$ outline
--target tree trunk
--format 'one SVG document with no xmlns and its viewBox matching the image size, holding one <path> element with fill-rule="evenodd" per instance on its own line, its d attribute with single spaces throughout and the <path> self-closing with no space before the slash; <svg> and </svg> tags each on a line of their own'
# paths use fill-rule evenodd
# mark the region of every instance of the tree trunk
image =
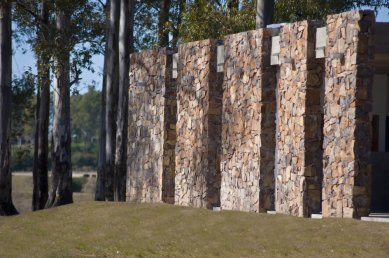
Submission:
<svg viewBox="0 0 389 258">
<path fill-rule="evenodd" d="M 101 99 L 100 125 L 99 140 L 99 152 L 97 172 L 97 176 L 95 198 L 96 201 L 105 201 L 105 179 L 106 175 L 105 171 L 106 167 L 106 122 L 105 118 L 106 110 L 106 90 L 107 80 L 108 58 L 108 51 L 109 53 L 108 42 L 105 46 L 104 56 L 105 56 L 104 60 L 103 77 Z M 105 12 L 107 21 L 106 28 L 106 39 L 108 39 L 109 31 L 109 18 L 110 4 L 110 0 L 106 0 Z"/>
<path fill-rule="evenodd" d="M 41 91 L 39 83 L 39 78 L 40 74 L 39 71 L 39 67 L 38 70 L 38 80 L 36 104 L 35 121 L 34 145 L 33 166 L 32 177 L 33 175 L 33 185 L 32 206 L 32 210 L 35 211 L 40 209 L 39 206 L 40 193 L 39 192 L 40 187 L 39 186 L 39 176 L 37 172 L 37 162 L 38 152 L 39 136 L 39 132 L 38 128 L 39 124 L 39 120 L 40 100 L 40 93 Z M 40 60 L 39 55 L 37 58 L 37 66 L 39 66 Z"/>
<path fill-rule="evenodd" d="M 167 47 L 169 44 L 169 30 L 165 27 L 167 22 L 169 21 L 169 12 L 170 8 L 171 0 L 160 0 L 160 4 L 159 21 L 158 27 L 159 45 L 161 47 Z"/>
<path fill-rule="evenodd" d="M 256 27 L 257 29 L 261 28 L 265 28 L 265 27 L 273 22 L 274 10 L 274 0 L 257 0 L 256 22 Z"/>
<path fill-rule="evenodd" d="M 64 45 L 61 49 L 61 43 L 67 41 L 64 31 L 67 26 L 68 20 L 68 15 L 61 10 L 57 10 L 56 25 L 58 33 L 59 33 L 55 58 L 54 109 L 53 134 L 53 146 L 52 169 L 52 181 L 49 196 L 46 207 L 50 207 L 73 203 L 72 188 L 71 150 L 70 110 L 70 84 L 69 79 L 70 75 L 69 62 L 69 51 Z"/>
<path fill-rule="evenodd" d="M 106 86 L 105 75 L 103 77 L 101 101 L 100 121 L 99 144 L 99 151 L 97 171 L 96 191 L 95 194 L 95 201 L 105 201 L 105 177 L 106 145 L 106 125 L 105 121 L 106 103 L 105 99 L 106 97 Z M 104 62 L 104 74 L 107 68 L 105 60 Z M 105 56 L 107 52 L 107 47 L 105 47 Z"/>
<path fill-rule="evenodd" d="M 10 169 L 10 134 L 11 128 L 10 124 L 11 106 L 11 92 L 12 70 L 12 39 L 11 32 L 12 34 L 11 25 L 11 1 L 6 1 L 2 0 L 0 3 L 0 216 L 9 215 L 14 215 L 18 213 L 13 204 L 12 199 L 12 177 Z"/>
<path fill-rule="evenodd" d="M 39 210 L 44 208 L 48 198 L 48 132 L 49 118 L 50 96 L 50 69 L 49 64 L 50 58 L 48 54 L 42 52 L 37 54 L 38 80 L 37 108 L 36 116 L 34 156 L 33 177 L 33 185 L 34 183 L 32 206 L 33 210 Z M 42 23 L 48 25 L 49 14 L 46 0 L 42 0 L 42 4 L 41 15 Z M 43 24 L 39 29 L 37 38 L 39 42 L 43 41 L 44 35 L 46 30 Z"/>
<path fill-rule="evenodd" d="M 129 49 L 129 54 L 134 53 L 135 49 L 134 45 L 135 45 L 134 37 L 135 15 L 135 11 L 137 7 L 136 4 L 137 1 L 135 0 L 129 0 L 129 6 L 128 4 L 129 12 L 129 27 L 128 31 L 129 39 L 128 45 Z M 127 61 L 130 62 L 130 60 Z M 129 64 L 130 66 L 130 63 Z M 128 86 L 129 88 L 129 85 Z"/>
<path fill-rule="evenodd" d="M 115 201 L 125 201 L 126 197 L 126 183 L 127 157 L 128 113 L 128 97 L 129 75 L 129 62 L 130 42 L 133 38 L 130 39 L 130 26 L 133 25 L 133 10 L 134 1 L 130 0 L 121 0 L 120 10 L 119 40 L 119 87 L 117 117 L 116 145 L 115 164 Z"/>
<path fill-rule="evenodd" d="M 116 116 L 115 112 L 117 107 L 117 92 L 118 84 L 117 75 L 118 67 L 117 69 L 118 49 L 118 33 L 120 9 L 120 0 L 111 0 L 110 5 L 109 30 L 107 42 L 108 46 L 107 60 L 106 91 L 106 111 L 105 115 L 106 129 L 106 147 L 105 194 L 106 201 L 114 201 L 114 170 L 115 158 L 116 122 L 115 118 Z"/>
</svg>

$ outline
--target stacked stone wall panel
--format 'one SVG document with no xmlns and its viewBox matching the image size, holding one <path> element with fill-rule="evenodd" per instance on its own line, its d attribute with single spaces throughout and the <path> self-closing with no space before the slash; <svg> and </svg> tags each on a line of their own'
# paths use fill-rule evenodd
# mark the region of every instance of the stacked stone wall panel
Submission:
<svg viewBox="0 0 389 258">
<path fill-rule="evenodd" d="M 276 212 L 298 216 L 308 216 L 313 213 L 319 213 L 321 209 L 322 150 L 322 122 L 321 95 L 323 83 L 323 59 L 315 59 L 315 44 L 316 28 L 321 25 L 317 22 L 304 21 L 284 25 L 280 31 L 280 63 L 277 96 L 277 161 L 276 198 Z"/>
<path fill-rule="evenodd" d="M 370 159 L 371 135 L 372 89 L 374 71 L 373 62 L 374 58 L 373 35 L 375 19 L 373 11 L 353 11 L 329 16 L 327 20 L 327 30 L 328 34 L 326 52 L 325 73 L 324 134 L 324 152 L 323 163 L 324 167 L 323 192 L 323 215 L 327 217 L 360 217 L 369 215 L 371 188 L 371 163 Z"/>
<path fill-rule="evenodd" d="M 205 40 L 181 45 L 178 50 L 177 107 L 177 133 L 176 156 L 175 199 L 176 204 L 185 206 L 211 208 L 220 205 L 220 180 L 221 127 L 222 73 L 217 73 L 217 50 L 218 40 Z"/>
<path fill-rule="evenodd" d="M 268 210 L 274 210 L 274 169 L 275 137 L 275 118 L 276 100 L 275 96 L 276 80 L 276 69 L 270 65 L 271 39 L 271 29 L 261 29 L 227 36 L 224 41 L 225 57 L 223 91 L 222 159 L 221 168 L 222 174 L 221 197 L 221 209 L 261 212 Z"/>
<path fill-rule="evenodd" d="M 165 47 L 157 50 L 144 51 L 140 53 L 131 54 L 130 61 L 129 113 L 128 166 L 127 173 L 127 201 L 134 202 L 159 202 L 164 201 L 169 203 L 173 203 L 174 195 L 174 176 L 175 166 L 174 159 L 175 155 L 174 151 L 175 143 L 175 114 L 176 116 L 175 94 L 176 88 L 174 80 L 171 80 L 171 57 L 168 56 Z"/>
</svg>

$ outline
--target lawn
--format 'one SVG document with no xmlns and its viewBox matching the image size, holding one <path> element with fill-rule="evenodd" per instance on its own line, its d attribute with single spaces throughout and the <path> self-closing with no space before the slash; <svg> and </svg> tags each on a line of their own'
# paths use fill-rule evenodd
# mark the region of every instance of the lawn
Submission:
<svg viewBox="0 0 389 258">
<path fill-rule="evenodd" d="M 261 214 L 225 211 L 220 212 L 182 207 L 164 204 L 141 204 L 90 202 L 86 201 L 48 210 L 23 214 L 16 217 L 0 217 L 0 256 L 5 257 L 218 257 L 378 257 L 389 257 L 389 224 L 366 222 L 349 219 L 329 219 L 317 220 L 298 218 L 290 216 Z"/>
</svg>

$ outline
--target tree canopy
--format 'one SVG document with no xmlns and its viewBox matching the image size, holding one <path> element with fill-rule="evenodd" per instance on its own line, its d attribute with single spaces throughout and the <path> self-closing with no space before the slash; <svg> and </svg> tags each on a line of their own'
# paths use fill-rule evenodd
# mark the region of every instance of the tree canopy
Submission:
<svg viewBox="0 0 389 258">
<path fill-rule="evenodd" d="M 240 32 L 255 29 L 255 20 L 256 0 L 242 0 L 238 1 L 238 8 L 231 7 L 230 3 L 235 1 L 221 0 L 215 0 L 211 1 L 201 0 L 188 1 L 182 14 L 182 23 L 179 28 L 181 42 L 187 42 L 210 38 L 217 39 L 221 39 L 226 35 Z M 314 20 L 324 20 L 328 14 L 343 12 L 355 8 L 370 8 L 376 10 L 381 7 L 389 7 L 389 0 L 289 0 L 275 0 L 275 6 L 274 23 L 290 22 L 307 19 Z"/>
<path fill-rule="evenodd" d="M 36 55 L 44 53 L 50 56 L 55 56 L 62 52 L 66 51 L 70 52 L 71 58 L 70 64 L 71 76 L 71 83 L 74 84 L 79 82 L 81 78 L 81 74 L 83 69 L 93 70 L 92 61 L 91 59 L 94 54 L 104 54 L 104 38 L 105 20 L 103 8 L 97 1 L 82 0 L 60 1 L 55 4 L 51 1 L 47 1 L 49 15 L 47 24 L 43 23 L 39 14 L 41 11 L 42 6 L 39 1 L 25 0 L 15 0 L 14 19 L 18 29 L 15 32 L 15 36 L 18 42 L 29 44 Z M 55 9 L 62 10 L 70 16 L 69 22 L 64 32 L 67 39 L 65 42 L 57 42 L 60 38 L 57 30 L 55 26 Z M 44 36 L 39 38 L 37 33 L 39 29 L 43 29 Z"/>
</svg>

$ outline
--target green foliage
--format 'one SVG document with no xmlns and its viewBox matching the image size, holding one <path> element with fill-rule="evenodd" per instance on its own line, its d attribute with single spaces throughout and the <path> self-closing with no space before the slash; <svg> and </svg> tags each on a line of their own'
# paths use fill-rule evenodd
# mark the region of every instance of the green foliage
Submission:
<svg viewBox="0 0 389 258">
<path fill-rule="evenodd" d="M 180 26 L 180 36 L 182 42 L 188 42 L 211 38 L 216 39 L 221 39 L 226 35 L 240 32 L 255 29 L 255 20 L 256 0 L 240 0 L 238 9 L 228 7 L 231 1 L 223 0 L 215 0 L 211 1 L 203 0 L 196 0 L 194 1 L 189 1 L 182 16 L 182 23 Z M 377 1 L 379 0 L 275 0 L 275 6 L 274 23 L 289 22 L 306 19 L 317 20 L 324 20 L 328 14 L 343 12 L 355 8 L 372 8 L 376 10 L 381 7 L 389 7 L 389 0 Z"/>
<path fill-rule="evenodd" d="M 141 1 L 136 1 L 136 7 L 134 15 L 134 43 L 135 49 L 140 50 L 145 49 L 149 49 L 157 45 L 158 39 L 158 19 L 159 5 L 159 1 L 143 0 Z"/>
<path fill-rule="evenodd" d="M 24 144 L 22 145 L 12 145 L 11 148 L 11 171 L 30 171 L 32 170 L 33 162 L 33 145 L 28 144 Z"/>
<path fill-rule="evenodd" d="M 100 114 L 101 100 L 101 92 L 96 90 L 94 86 L 90 86 L 85 94 L 81 95 L 73 95 L 71 98 L 71 120 L 72 128 L 73 142 L 79 143 L 81 142 L 85 144 L 85 147 L 87 147 L 91 144 L 97 141 L 99 129 Z"/>
<path fill-rule="evenodd" d="M 72 155 L 72 165 L 73 171 L 92 171 L 96 169 L 97 161 L 97 143 L 93 143 L 89 148 L 85 148 L 84 144 L 80 143 L 72 143 L 71 149 Z M 20 145 L 14 144 L 11 147 L 11 171 L 31 171 L 33 164 L 33 145 L 29 144 L 24 144 Z M 51 169 L 51 161 L 49 158 L 49 169 Z"/>
<path fill-rule="evenodd" d="M 87 92 L 82 95 L 75 94 L 71 96 L 71 116 L 72 138 L 72 165 L 75 170 L 96 170 L 98 153 L 98 141 L 101 103 L 101 91 L 96 90 L 94 86 L 89 86 Z"/>
<path fill-rule="evenodd" d="M 376 9 L 380 7 L 389 7 L 389 0 L 376 1 L 378 0 L 275 0 L 275 22 L 290 22 L 307 19 L 314 20 L 325 20 L 326 16 L 333 13 L 337 13 L 346 11 L 350 10 L 354 8 L 359 8 L 368 6 L 370 8 Z"/>
<path fill-rule="evenodd" d="M 14 12 L 14 18 L 17 28 L 14 35 L 19 42 L 24 42 L 28 43 L 37 56 L 44 54 L 52 57 L 70 53 L 71 59 L 70 63 L 71 77 L 72 84 L 78 83 L 81 78 L 81 72 L 84 68 L 93 72 L 92 63 L 92 56 L 104 52 L 105 21 L 106 18 L 101 4 L 96 1 L 88 0 L 48 1 L 47 4 L 49 15 L 48 24 L 43 23 L 40 18 L 41 6 L 40 1 L 24 0 L 17 0 L 15 5 Z M 60 11 L 64 12 L 69 21 L 63 33 L 57 30 L 55 24 L 56 13 Z M 66 40 L 61 39 L 66 38 Z"/>
<path fill-rule="evenodd" d="M 232 9 L 228 8 L 227 4 L 221 5 L 213 1 L 200 0 L 189 4 L 186 6 L 186 10 L 183 15 L 182 23 L 180 27 L 180 35 L 183 42 L 187 42 L 210 38 L 216 39 L 220 39 L 229 34 L 250 30 L 255 28 L 255 14 L 254 1 L 243 1 L 240 8 L 238 10 L 234 8 Z"/>
<path fill-rule="evenodd" d="M 97 152 L 98 154 L 97 146 L 98 148 L 97 142 L 95 142 L 87 147 L 82 143 L 72 143 L 72 164 L 73 170 L 84 171 L 88 171 L 95 170 L 97 165 Z"/>
<path fill-rule="evenodd" d="M 74 170 L 94 170 L 97 164 L 98 142 L 98 134 L 100 117 L 101 97 L 101 92 L 96 90 L 94 87 L 89 87 L 87 92 L 82 95 L 75 95 L 71 96 L 71 111 L 72 143 L 71 149 L 72 157 L 72 165 Z M 14 80 L 13 92 L 14 98 L 13 97 L 14 106 L 12 118 L 13 135 L 11 171 L 27 171 L 31 170 L 33 163 L 33 146 L 35 98 L 33 86 L 34 76 L 28 72 L 22 77 Z"/>
<path fill-rule="evenodd" d="M 12 85 L 12 101 L 11 132 L 12 142 L 20 141 L 21 143 L 26 142 L 31 142 L 33 138 L 34 127 L 35 109 L 36 105 L 35 90 L 36 76 L 29 70 L 24 72 L 21 76 L 14 79 Z"/>
<path fill-rule="evenodd" d="M 73 177 L 72 182 L 72 188 L 73 192 L 81 192 L 85 184 L 87 183 L 88 179 L 89 178 L 82 176 L 84 177 Z"/>
</svg>

